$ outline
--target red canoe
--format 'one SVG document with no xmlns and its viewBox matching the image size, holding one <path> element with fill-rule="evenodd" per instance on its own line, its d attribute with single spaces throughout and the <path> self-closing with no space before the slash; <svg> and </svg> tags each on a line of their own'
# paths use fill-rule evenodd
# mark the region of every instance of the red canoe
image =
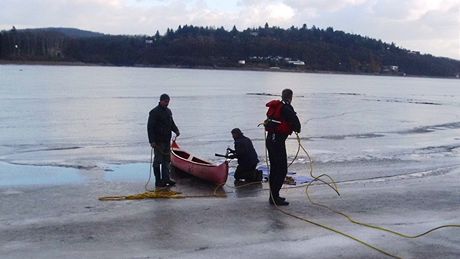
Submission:
<svg viewBox="0 0 460 259">
<path fill-rule="evenodd" d="M 171 164 L 175 167 L 187 173 L 207 181 L 220 185 L 225 184 L 228 176 L 228 161 L 224 161 L 222 164 L 218 165 L 213 164 L 209 162 L 196 157 L 186 151 L 182 150 L 177 143 L 173 140 L 171 147 Z"/>
</svg>

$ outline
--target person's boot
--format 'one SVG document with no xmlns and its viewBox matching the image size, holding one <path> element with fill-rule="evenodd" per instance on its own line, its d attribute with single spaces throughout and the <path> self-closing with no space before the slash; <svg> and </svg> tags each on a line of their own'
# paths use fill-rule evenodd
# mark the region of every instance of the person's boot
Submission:
<svg viewBox="0 0 460 259">
<path fill-rule="evenodd" d="M 272 205 L 281 206 L 285 206 L 289 205 L 289 201 L 288 203 L 284 198 L 276 197 L 274 197 L 270 196 L 269 199 L 269 203 Z"/>
<path fill-rule="evenodd" d="M 160 168 L 158 165 L 157 167 L 153 167 L 153 169 L 155 177 L 155 186 L 158 187 L 165 187 L 166 185 L 161 179 L 161 173 Z"/>
<path fill-rule="evenodd" d="M 170 170 L 169 163 L 163 163 L 162 166 L 161 170 L 162 174 L 162 178 L 164 183 L 169 186 L 173 186 L 177 183 L 175 181 L 171 180 L 169 176 Z"/>
</svg>

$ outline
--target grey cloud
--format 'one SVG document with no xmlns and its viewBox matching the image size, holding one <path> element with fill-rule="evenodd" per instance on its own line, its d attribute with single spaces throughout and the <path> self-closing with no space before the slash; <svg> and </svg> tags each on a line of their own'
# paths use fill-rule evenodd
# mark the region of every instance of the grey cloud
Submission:
<svg viewBox="0 0 460 259">
<path fill-rule="evenodd" d="M 163 34 L 167 28 L 176 28 L 180 25 L 189 24 L 200 26 L 223 26 L 229 30 L 234 24 L 239 29 L 262 26 L 265 22 L 285 28 L 306 24 L 310 27 L 314 25 L 321 28 L 331 27 L 348 32 L 360 34 L 388 42 L 394 42 L 399 46 L 407 48 L 419 48 L 424 52 L 453 57 L 460 59 L 459 47 L 460 43 L 458 30 L 460 26 L 458 18 L 460 1 L 452 0 L 440 0 L 439 9 L 429 5 L 427 1 L 422 1 L 427 7 L 420 5 L 416 6 L 419 0 L 333 0 L 329 1 L 317 0 L 239 0 L 237 9 L 227 10 L 210 10 L 204 0 L 191 1 L 179 0 L 84 0 L 74 1 L 40 0 L 19 1 L 13 0 L 2 0 L 0 11 L 2 29 L 9 29 L 13 24 L 17 27 L 73 27 L 114 34 L 154 34 L 157 29 Z M 288 15 L 283 17 L 270 16 L 270 6 L 281 3 L 286 5 L 294 10 L 292 17 Z M 409 17 L 414 11 L 417 15 Z"/>
<path fill-rule="evenodd" d="M 391 0 L 381 0 L 374 3 L 371 7 L 372 11 L 372 15 L 374 15 L 380 18 L 391 20 L 400 20 L 404 19 L 409 15 L 409 11 L 411 7 L 411 3 L 409 1 Z"/>
</svg>

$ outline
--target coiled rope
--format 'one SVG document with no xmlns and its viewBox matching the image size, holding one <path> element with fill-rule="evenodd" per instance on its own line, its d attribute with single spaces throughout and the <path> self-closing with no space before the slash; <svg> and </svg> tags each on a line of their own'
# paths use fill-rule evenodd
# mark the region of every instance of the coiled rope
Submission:
<svg viewBox="0 0 460 259">
<path fill-rule="evenodd" d="M 329 210 L 346 218 L 352 223 L 374 229 L 390 233 L 401 237 L 414 239 L 425 235 L 439 229 L 451 227 L 459 228 L 460 225 L 456 224 L 444 225 L 436 227 L 417 235 L 409 235 L 375 225 L 360 222 L 340 211 L 333 209 L 328 206 L 313 201 L 308 192 L 308 188 L 316 182 L 326 185 L 335 191 L 338 196 L 340 195 L 337 185 L 333 178 L 326 174 L 322 174 L 318 176 L 313 176 L 313 162 L 308 152 L 301 142 L 300 136 L 296 132 L 296 138 L 298 143 L 298 147 L 295 156 L 288 166 L 289 167 L 295 162 L 301 150 L 305 153 L 309 160 L 309 174 L 314 179 L 305 185 L 294 187 L 289 187 L 289 189 L 294 188 L 300 188 L 305 187 L 305 192 L 308 199 L 312 204 Z M 151 199 L 172 199 L 195 198 L 226 197 L 225 193 L 219 195 L 216 191 L 224 185 L 217 185 L 212 195 L 184 195 L 180 192 L 172 191 L 168 188 L 148 189 L 148 185 L 151 179 L 152 172 L 153 152 L 153 147 L 151 150 L 151 158 L 149 166 L 150 170 L 149 177 L 145 185 L 146 192 L 138 194 L 122 196 L 109 196 L 98 198 L 102 201 L 128 200 Z M 308 219 L 294 214 L 278 206 L 274 200 L 272 200 L 274 205 L 278 210 L 284 214 L 330 231 L 351 239 L 371 249 L 390 257 L 397 258 L 401 258 L 382 249 L 368 243 L 351 235 L 338 230 L 334 228 Z M 270 167 L 268 157 L 268 151 L 265 147 L 266 162 L 268 170 Z M 241 185 L 237 187 L 230 187 L 235 189 L 242 188 L 253 184 L 257 184 L 258 182 Z M 327 181 L 320 179 L 325 177 L 330 181 Z M 267 137 L 264 131 L 264 136 L 265 142 Z M 273 199 L 271 193 L 271 189 L 269 189 L 271 198 Z"/>
<path fill-rule="evenodd" d="M 420 237 L 439 229 L 451 227 L 460 227 L 460 224 L 453 224 L 443 225 L 436 227 L 424 232 L 419 234 L 413 235 L 406 234 L 389 229 L 382 227 L 366 223 L 360 222 L 354 219 L 350 216 L 340 211 L 334 209 L 322 204 L 313 201 L 310 196 L 307 189 L 311 186 L 312 182 L 311 182 L 306 185 L 305 192 L 308 199 L 313 205 L 319 206 L 327 209 L 335 213 L 343 216 L 348 219 L 352 223 L 371 228 L 387 232 L 405 238 L 412 238 L 412 239 Z M 310 156 L 305 148 L 302 144 L 297 133 L 297 139 L 299 146 L 307 155 L 310 161 L 310 164 L 312 164 Z"/>
<path fill-rule="evenodd" d="M 425 235 L 439 229 L 451 227 L 459 228 L 460 224 L 454 224 L 442 225 L 428 230 L 422 233 L 414 235 L 410 235 L 398 232 L 390 229 L 366 223 L 359 222 L 346 214 L 340 211 L 333 209 L 328 206 L 312 201 L 307 189 L 317 181 L 327 185 L 337 193 L 337 195 L 340 195 L 336 184 L 332 178 L 326 174 L 322 174 L 319 176 L 313 176 L 313 162 L 310 155 L 302 144 L 299 136 L 296 132 L 296 137 L 298 144 L 297 152 L 289 166 L 292 165 L 297 158 L 301 149 L 306 154 L 309 160 L 309 174 L 314 179 L 305 186 L 293 187 L 288 188 L 294 188 L 305 187 L 305 192 L 309 201 L 314 205 L 325 208 L 348 219 L 352 223 L 374 229 L 390 233 L 401 237 L 414 239 Z M 368 243 L 336 229 L 293 214 L 281 208 L 274 203 L 276 208 L 284 214 L 303 221 L 320 227 L 349 238 L 385 255 L 395 258 L 401 258 L 383 250 Z M 327 177 L 331 181 L 330 183 L 320 179 L 322 177 Z M 267 158 L 267 167 L 269 166 Z M 266 140 L 266 135 L 264 132 L 265 138 Z"/>
<path fill-rule="evenodd" d="M 195 198 L 226 198 L 226 192 L 219 194 L 218 191 L 223 185 L 217 185 L 214 190 L 212 194 L 206 195 L 184 195 L 180 192 L 173 191 L 166 187 L 162 187 L 153 189 L 149 189 L 148 186 L 151 180 L 152 176 L 153 151 L 153 148 L 151 148 L 150 162 L 149 167 L 150 168 L 149 172 L 149 176 L 147 181 L 144 187 L 145 192 L 137 194 L 130 195 L 108 196 L 100 197 L 99 200 L 102 201 L 115 201 L 130 200 L 153 199 L 172 199 Z"/>
<path fill-rule="evenodd" d="M 278 210 L 284 214 L 302 221 L 330 231 L 348 238 L 353 240 L 367 247 L 390 257 L 397 258 L 401 258 L 384 250 L 355 237 L 342 231 L 336 229 L 332 227 L 314 221 L 294 214 L 284 209 L 277 205 L 273 198 L 272 193 L 270 187 L 270 196 L 275 207 Z M 314 179 L 308 184 L 318 181 L 332 188 L 339 196 L 340 194 L 336 185 L 332 178 L 326 174 L 323 174 L 319 176 L 314 176 L 313 171 L 312 160 L 308 153 L 306 152 L 310 162 L 310 176 Z M 298 149 L 295 156 L 291 162 L 288 167 L 292 165 L 297 158 L 301 148 L 301 146 L 299 145 Z M 268 168 L 270 168 L 268 157 L 268 152 L 265 144 L 266 162 Z M 331 183 L 325 181 L 320 178 L 322 177 L 326 177 L 330 179 Z M 267 135 L 264 130 L 264 138 L 266 142 Z M 298 134 L 296 133 L 299 143 L 300 144 L 300 139 Z M 302 146 L 302 148 L 305 152 L 306 150 Z M 261 123 L 259 126 L 263 124 Z"/>
</svg>

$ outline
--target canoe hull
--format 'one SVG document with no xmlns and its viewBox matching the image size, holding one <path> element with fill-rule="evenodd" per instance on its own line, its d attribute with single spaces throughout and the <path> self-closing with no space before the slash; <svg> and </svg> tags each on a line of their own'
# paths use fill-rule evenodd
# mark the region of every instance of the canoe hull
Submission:
<svg viewBox="0 0 460 259">
<path fill-rule="evenodd" d="M 222 185 L 226 183 L 228 175 L 228 162 L 226 161 L 219 165 L 216 165 L 204 160 L 195 157 L 189 153 L 181 149 L 177 143 L 173 142 L 171 146 L 171 164 L 182 171 L 206 181 L 208 181 L 220 185 Z"/>
</svg>

